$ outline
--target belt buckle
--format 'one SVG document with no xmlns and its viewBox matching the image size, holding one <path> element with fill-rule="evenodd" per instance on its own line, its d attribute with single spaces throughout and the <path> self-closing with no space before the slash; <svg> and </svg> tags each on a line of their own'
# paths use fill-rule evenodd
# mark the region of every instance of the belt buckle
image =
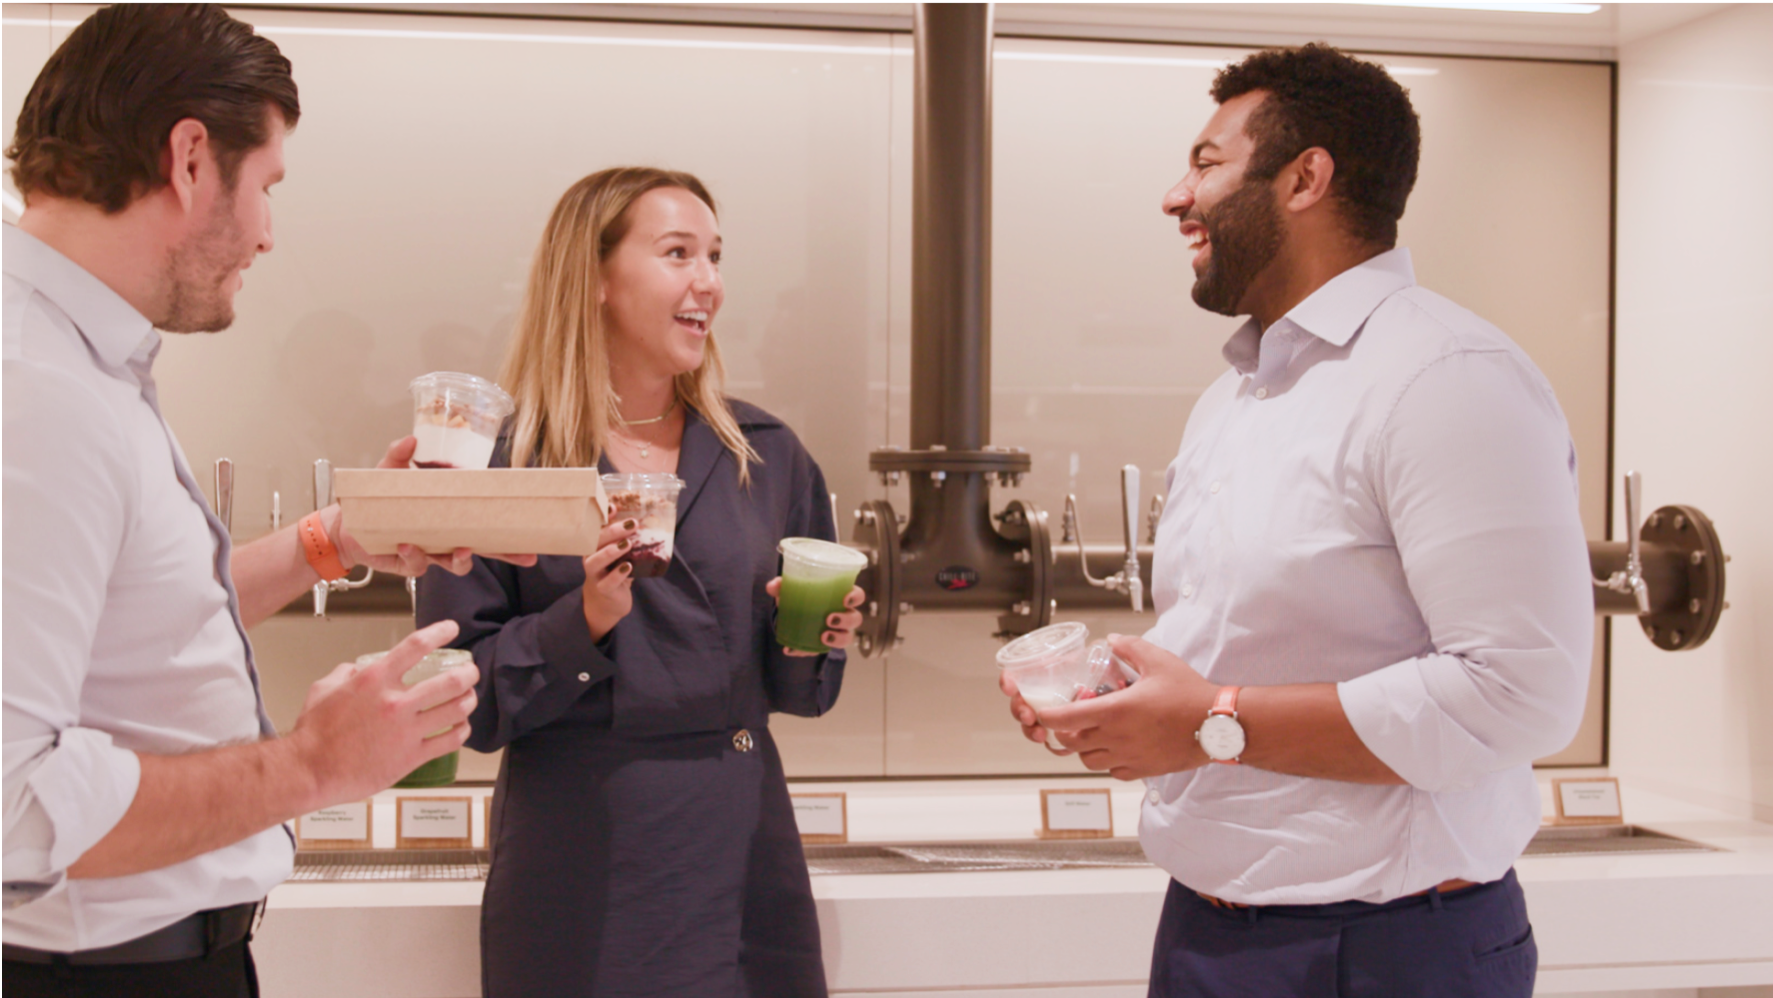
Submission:
<svg viewBox="0 0 1773 998">
<path fill-rule="evenodd" d="M 735 749 L 742 753 L 747 753 L 753 750 L 755 743 L 753 737 L 747 729 L 741 729 L 733 735 L 732 742 Z"/>
</svg>

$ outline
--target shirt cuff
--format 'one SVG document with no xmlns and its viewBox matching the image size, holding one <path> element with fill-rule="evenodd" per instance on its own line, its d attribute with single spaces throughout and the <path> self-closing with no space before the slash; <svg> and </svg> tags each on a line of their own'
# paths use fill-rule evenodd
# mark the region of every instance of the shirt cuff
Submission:
<svg viewBox="0 0 1773 998">
<path fill-rule="evenodd" d="M 115 746 L 110 735 L 94 729 L 70 728 L 60 731 L 56 746 L 26 780 L 32 795 L 47 816 L 54 835 L 48 849 L 48 870 L 56 879 L 119 824 L 138 791 L 141 773 L 140 758 L 132 751 Z M 7 871 L 7 880 L 15 879 L 11 870 Z"/>
<path fill-rule="evenodd" d="M 589 675 L 580 684 L 600 682 L 614 675 L 615 664 L 613 659 L 615 628 L 600 642 L 593 641 L 583 610 L 582 598 L 576 590 L 557 601 L 541 613 L 537 622 L 536 639 L 543 667 Z"/>
<path fill-rule="evenodd" d="M 1408 660 L 1336 685 L 1340 703 L 1351 725 L 1365 746 L 1410 785 L 1431 792 L 1451 792 L 1471 789 L 1491 768 L 1492 752 L 1452 718 L 1432 696 L 1423 670 L 1450 656 L 1435 655 Z"/>
</svg>

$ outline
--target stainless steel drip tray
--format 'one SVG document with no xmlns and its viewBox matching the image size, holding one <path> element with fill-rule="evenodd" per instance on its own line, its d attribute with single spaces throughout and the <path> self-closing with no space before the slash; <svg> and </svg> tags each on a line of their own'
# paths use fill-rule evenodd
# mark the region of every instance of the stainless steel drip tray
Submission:
<svg viewBox="0 0 1773 998">
<path fill-rule="evenodd" d="M 808 845 L 803 848 L 811 875 L 837 875 L 1145 867 L 1150 865 L 1135 839 L 1071 840 L 978 841 L 877 845 Z M 298 851 L 292 882 L 469 881 L 485 879 L 490 854 L 484 849 L 451 849 L 447 850 L 376 850 Z"/>
<path fill-rule="evenodd" d="M 1081 840 L 1022 840 L 850 845 L 805 845 L 807 865 L 812 875 L 837 875 L 1042 870 L 1151 867 L 1136 838 Z"/>
<path fill-rule="evenodd" d="M 808 844 L 804 848 L 809 871 L 813 876 L 1122 868 L 1151 867 L 1136 838 L 1084 840 L 1016 840 L 878 844 Z M 486 849 L 451 849 L 447 850 L 381 850 L 299 851 L 291 882 L 357 882 L 484 881 L 490 856 Z M 1525 851 L 1525 856 L 1550 856 L 1722 851 L 1715 847 L 1636 826 L 1542 827 Z"/>
<path fill-rule="evenodd" d="M 1719 848 L 1634 825 L 1600 825 L 1596 826 L 1554 826 L 1541 828 L 1526 848 L 1524 856 L 1551 856 L 1725 851 Z"/>
<path fill-rule="evenodd" d="M 296 854 L 291 882 L 371 882 L 472 881 L 485 880 L 490 854 L 487 849 L 431 849 L 427 850 L 301 850 Z"/>
</svg>

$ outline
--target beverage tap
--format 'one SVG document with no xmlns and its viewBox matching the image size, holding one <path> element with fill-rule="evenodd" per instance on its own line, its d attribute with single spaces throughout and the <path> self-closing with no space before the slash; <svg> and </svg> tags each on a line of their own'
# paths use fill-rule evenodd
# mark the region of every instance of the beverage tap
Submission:
<svg viewBox="0 0 1773 998">
<path fill-rule="evenodd" d="M 1075 495 L 1067 494 L 1063 516 L 1064 532 L 1062 543 L 1075 543 L 1078 551 L 1078 568 L 1083 578 L 1090 586 L 1128 594 L 1133 612 L 1143 612 L 1143 583 L 1140 573 L 1138 541 L 1140 486 L 1140 469 L 1135 465 L 1124 465 L 1121 474 L 1122 504 L 1125 557 L 1121 571 L 1107 577 L 1098 579 L 1090 574 L 1087 554 L 1078 524 Z"/>
<path fill-rule="evenodd" d="M 349 591 L 367 586 L 374 577 L 374 571 L 365 565 L 365 575 L 359 580 L 352 580 L 347 577 L 330 581 L 322 580 L 313 585 L 314 617 L 325 618 L 329 593 Z M 333 500 L 332 468 L 329 459 L 319 459 L 314 462 L 314 500 L 316 512 L 332 504 Z"/>
<path fill-rule="evenodd" d="M 1651 613 L 1650 597 L 1644 576 L 1640 532 L 1640 520 L 1642 477 L 1635 469 L 1625 474 L 1625 514 L 1628 549 L 1626 565 L 1623 569 L 1613 572 L 1606 580 L 1596 578 L 1592 581 L 1596 587 L 1634 596 L 1639 615 Z"/>
<path fill-rule="evenodd" d="M 1127 464 L 1122 468 L 1121 477 L 1123 508 L 1123 531 L 1126 557 L 1121 574 L 1130 597 L 1132 612 L 1143 612 L 1143 588 L 1138 557 L 1138 539 L 1140 492 L 1140 470 L 1137 465 Z"/>
</svg>

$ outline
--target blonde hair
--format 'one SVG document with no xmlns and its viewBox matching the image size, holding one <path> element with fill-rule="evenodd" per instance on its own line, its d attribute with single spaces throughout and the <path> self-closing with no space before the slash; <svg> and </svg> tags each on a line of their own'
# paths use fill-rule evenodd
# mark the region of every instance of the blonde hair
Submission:
<svg viewBox="0 0 1773 998">
<path fill-rule="evenodd" d="M 601 170 L 578 181 L 560 198 L 541 236 L 502 369 L 501 384 L 514 396 L 516 408 L 511 437 L 511 467 L 595 467 L 604 451 L 611 425 L 621 423 L 617 395 L 611 386 L 607 321 L 597 299 L 604 280 L 604 263 L 629 230 L 631 204 L 649 190 L 668 187 L 684 189 L 715 210 L 714 200 L 700 180 L 690 174 L 647 167 L 623 167 Z M 741 484 L 749 482 L 749 464 L 762 461 L 742 432 L 724 394 L 725 368 L 711 330 L 700 366 L 675 378 L 676 400 L 696 410 L 736 460 Z"/>
</svg>

